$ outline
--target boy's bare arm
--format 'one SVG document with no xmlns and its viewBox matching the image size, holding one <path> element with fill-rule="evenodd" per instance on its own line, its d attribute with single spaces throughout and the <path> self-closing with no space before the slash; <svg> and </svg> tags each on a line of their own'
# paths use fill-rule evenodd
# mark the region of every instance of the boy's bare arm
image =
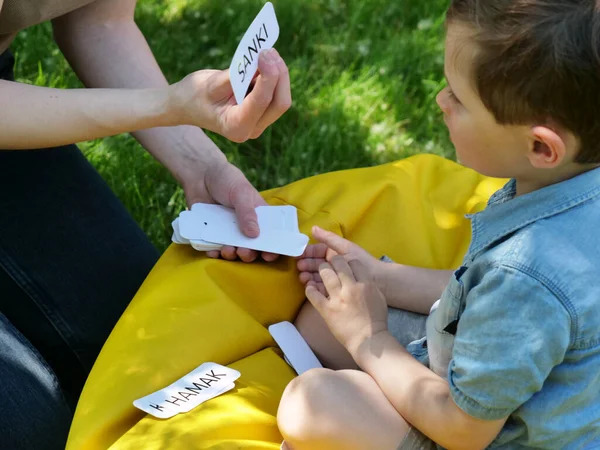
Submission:
<svg viewBox="0 0 600 450">
<path fill-rule="evenodd" d="M 452 450 L 458 449 L 462 450 L 481 449 L 486 448 L 502 429 L 506 419 L 487 421 L 474 418 L 468 415 L 459 408 L 451 397 L 448 382 L 444 380 L 412 357 L 396 340 L 389 332 L 384 331 L 361 343 L 357 348 L 349 349 L 354 359 L 363 370 L 374 378 L 388 399 L 404 419 L 443 447 Z"/>
<path fill-rule="evenodd" d="M 319 274 L 319 266 L 336 255 L 341 255 L 347 260 L 358 260 L 367 267 L 370 275 L 384 295 L 389 306 L 423 314 L 429 314 L 431 307 L 440 297 L 450 278 L 452 271 L 422 268 L 380 261 L 358 245 L 333 233 L 313 226 L 313 237 L 321 243 L 309 246 L 298 262 L 298 268 L 300 272 L 300 279 L 303 283 L 314 282 L 321 292 L 326 293 Z"/>
<path fill-rule="evenodd" d="M 506 418 L 499 420 L 479 420 L 468 415 L 456 405 L 451 395 L 448 382 L 420 363 L 389 333 L 387 326 L 387 307 L 385 297 L 372 280 L 368 269 L 357 260 L 347 261 L 342 256 L 334 256 L 329 263 L 323 263 L 320 272 L 328 297 L 319 292 L 312 283 L 307 286 L 306 293 L 308 299 L 322 316 L 334 336 L 348 351 L 358 366 L 372 377 L 390 402 L 402 417 L 437 443 L 449 449 L 484 449 L 501 430 Z"/>
<path fill-rule="evenodd" d="M 374 274 L 375 281 L 385 297 L 388 305 L 397 308 L 428 315 L 432 306 L 440 297 L 450 279 L 452 271 L 431 269 L 416 267 L 393 263 L 384 263 L 376 266 Z"/>
</svg>

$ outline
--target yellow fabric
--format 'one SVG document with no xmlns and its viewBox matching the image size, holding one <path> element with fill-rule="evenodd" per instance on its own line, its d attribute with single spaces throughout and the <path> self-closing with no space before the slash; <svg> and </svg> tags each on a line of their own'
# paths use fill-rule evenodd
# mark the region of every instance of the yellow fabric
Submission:
<svg viewBox="0 0 600 450">
<path fill-rule="evenodd" d="M 267 330 L 268 325 L 285 320 L 293 320 L 304 299 L 303 290 L 297 279 L 294 260 L 285 257 L 272 264 L 260 263 L 248 264 L 208 259 L 187 246 L 172 245 L 161 258 L 118 323 L 104 347 L 88 379 L 76 412 L 66 449 L 234 449 L 278 449 L 281 439 L 276 426 L 276 410 L 283 390 L 294 374 L 281 357 Z M 331 173 L 307 179 L 263 194 L 271 205 L 289 204 L 297 206 L 301 231 L 310 235 L 311 226 L 317 224 L 353 240 L 377 256 L 386 254 L 397 262 L 431 268 L 453 268 L 459 265 L 470 241 L 470 225 L 463 215 L 483 209 L 489 197 L 505 181 L 485 178 L 452 162 L 431 155 L 422 155 L 382 166 Z M 170 384 L 207 360 L 230 366 L 242 372 L 234 390 L 203 404 L 190 412 L 167 420 L 155 419 L 134 408 L 131 401 Z"/>
</svg>

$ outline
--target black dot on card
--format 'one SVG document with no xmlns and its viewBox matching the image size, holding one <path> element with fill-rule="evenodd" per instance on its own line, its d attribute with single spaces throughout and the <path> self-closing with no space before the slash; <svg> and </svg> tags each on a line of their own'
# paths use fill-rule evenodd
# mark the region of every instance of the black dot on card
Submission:
<svg viewBox="0 0 600 450">
<path fill-rule="evenodd" d="M 204 222 L 204 225 L 207 225 L 207 222 Z"/>
</svg>

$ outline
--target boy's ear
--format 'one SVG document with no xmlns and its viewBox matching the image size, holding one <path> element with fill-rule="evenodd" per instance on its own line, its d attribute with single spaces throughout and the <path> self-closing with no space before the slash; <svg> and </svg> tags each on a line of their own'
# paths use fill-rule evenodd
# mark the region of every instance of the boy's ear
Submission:
<svg viewBox="0 0 600 450">
<path fill-rule="evenodd" d="M 533 167 L 543 169 L 552 169 L 562 164 L 567 156 L 567 146 L 563 138 L 556 131 L 544 126 L 535 126 L 531 129 L 532 135 L 532 139 L 531 146 L 528 152 L 527 156 Z"/>
</svg>

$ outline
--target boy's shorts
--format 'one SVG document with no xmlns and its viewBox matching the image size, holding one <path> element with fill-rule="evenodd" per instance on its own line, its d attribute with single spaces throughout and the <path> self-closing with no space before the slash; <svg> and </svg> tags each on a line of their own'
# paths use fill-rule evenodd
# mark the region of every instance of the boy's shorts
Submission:
<svg viewBox="0 0 600 450">
<path fill-rule="evenodd" d="M 409 430 L 397 450 L 437 450 L 437 445 L 433 441 L 416 429 L 410 426 Z"/>
<path fill-rule="evenodd" d="M 411 342 L 421 339 L 425 334 L 425 325 L 427 316 L 389 307 L 388 310 L 388 328 L 391 334 L 406 348 Z M 433 450 L 437 449 L 437 445 L 430 439 L 411 426 L 397 450 Z M 421 359 L 414 355 L 417 359 Z"/>
</svg>

